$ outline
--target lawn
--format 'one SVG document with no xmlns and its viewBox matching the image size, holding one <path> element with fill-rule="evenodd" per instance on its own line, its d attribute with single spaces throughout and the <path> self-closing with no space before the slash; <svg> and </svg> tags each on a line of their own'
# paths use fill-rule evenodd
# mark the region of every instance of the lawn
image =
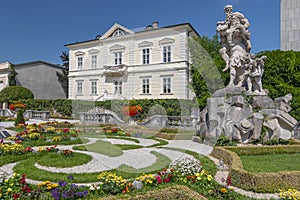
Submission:
<svg viewBox="0 0 300 200">
<path fill-rule="evenodd" d="M 276 154 L 254 155 L 240 155 L 244 168 L 247 171 L 255 173 L 267 172 L 271 172 L 292 171 L 300 171 L 300 153 L 297 153 L 293 154 Z"/>
</svg>

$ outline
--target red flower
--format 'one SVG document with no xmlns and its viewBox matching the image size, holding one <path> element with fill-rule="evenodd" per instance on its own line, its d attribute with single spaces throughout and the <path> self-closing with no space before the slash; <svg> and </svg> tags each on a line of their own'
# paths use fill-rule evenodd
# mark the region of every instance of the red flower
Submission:
<svg viewBox="0 0 300 200">
<path fill-rule="evenodd" d="M 226 182 L 227 186 L 231 186 L 232 184 L 231 177 L 229 175 L 226 180 Z"/>
<path fill-rule="evenodd" d="M 68 128 L 64 128 L 63 131 L 64 133 L 68 133 L 69 131 L 69 129 Z"/>
<path fill-rule="evenodd" d="M 26 176 L 27 175 L 23 174 L 20 181 L 21 184 L 26 184 Z"/>
<path fill-rule="evenodd" d="M 20 194 L 18 193 L 14 194 L 13 193 L 13 198 L 16 199 L 20 198 Z"/>
<path fill-rule="evenodd" d="M 164 179 L 163 182 L 168 183 L 169 183 L 171 179 L 168 177 Z"/>
<path fill-rule="evenodd" d="M 122 110 L 123 114 L 127 116 L 133 117 L 137 115 L 138 114 L 142 113 L 143 111 L 142 107 L 140 105 L 130 106 L 127 105 L 123 107 Z"/>
<path fill-rule="evenodd" d="M 161 176 L 157 175 L 159 176 L 156 176 L 156 180 L 158 183 L 159 184 L 163 183 L 162 182 Z"/>
<path fill-rule="evenodd" d="M 15 105 L 14 104 L 10 104 L 9 107 L 10 110 L 15 110 Z"/>
</svg>

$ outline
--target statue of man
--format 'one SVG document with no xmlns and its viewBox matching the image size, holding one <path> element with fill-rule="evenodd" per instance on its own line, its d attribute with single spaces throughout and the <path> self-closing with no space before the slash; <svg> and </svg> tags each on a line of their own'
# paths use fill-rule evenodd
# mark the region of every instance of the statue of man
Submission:
<svg viewBox="0 0 300 200">
<path fill-rule="evenodd" d="M 250 33 L 248 29 L 250 25 L 249 21 L 244 17 L 244 15 L 238 12 L 232 12 L 232 5 L 227 5 L 224 9 L 226 16 L 226 20 L 221 22 L 217 22 L 217 30 L 220 34 L 221 43 L 222 47 L 219 51 L 226 64 L 226 65 L 223 71 L 230 69 L 230 81 L 228 86 L 242 86 L 245 79 L 244 78 L 245 69 L 242 60 L 250 51 L 251 47 L 250 38 Z"/>
</svg>

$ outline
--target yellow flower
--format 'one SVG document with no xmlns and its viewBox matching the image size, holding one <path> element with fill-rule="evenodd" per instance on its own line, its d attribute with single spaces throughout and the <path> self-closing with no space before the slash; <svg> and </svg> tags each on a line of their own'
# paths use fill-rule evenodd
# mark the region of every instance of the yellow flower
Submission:
<svg viewBox="0 0 300 200">
<path fill-rule="evenodd" d="M 46 186 L 48 187 L 45 189 L 50 190 L 52 189 L 51 184 L 50 186 Z"/>
<path fill-rule="evenodd" d="M 227 189 L 226 188 L 222 188 L 221 187 L 220 192 L 225 193 L 227 192 Z"/>
<path fill-rule="evenodd" d="M 211 181 L 212 180 L 212 176 L 210 175 L 208 175 L 207 178 L 208 181 Z"/>
<path fill-rule="evenodd" d="M 5 179 L 6 184 L 9 180 L 7 179 Z"/>
<path fill-rule="evenodd" d="M 7 192 L 11 192 L 12 190 L 12 188 L 8 188 L 7 191 Z"/>
</svg>

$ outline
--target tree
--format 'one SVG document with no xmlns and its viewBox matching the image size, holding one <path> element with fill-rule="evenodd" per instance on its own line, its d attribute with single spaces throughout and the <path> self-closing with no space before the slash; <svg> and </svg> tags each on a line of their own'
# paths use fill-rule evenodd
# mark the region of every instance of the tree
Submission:
<svg viewBox="0 0 300 200">
<path fill-rule="evenodd" d="M 11 71 L 8 76 L 9 87 L 10 86 L 16 86 L 16 77 L 18 73 L 15 71 L 14 66 L 15 65 L 10 64 L 10 67 Z"/>
<path fill-rule="evenodd" d="M 258 53 L 257 57 L 264 55 L 268 56 L 265 62 L 265 68 L 263 77 L 262 82 L 263 80 L 263 88 L 268 89 L 269 93 L 268 95 L 273 99 L 291 93 L 293 96 L 292 105 L 292 111 L 289 113 L 298 120 L 300 120 L 300 52 L 292 51 L 285 51 L 276 50 L 272 51 L 265 51 Z"/>
<path fill-rule="evenodd" d="M 56 72 L 56 74 L 61 85 L 67 98 L 68 98 L 68 92 L 69 82 L 68 78 L 69 70 L 69 56 L 67 52 L 65 51 L 64 50 L 60 56 L 60 58 L 63 64 L 62 63 L 63 68 L 61 72 Z"/>
<path fill-rule="evenodd" d="M 192 64 L 191 68 L 192 82 L 191 84 L 196 95 L 196 96 L 200 110 L 202 110 L 206 105 L 206 100 L 218 89 L 223 88 L 227 83 L 230 76 L 226 73 L 222 72 L 222 70 L 225 66 L 225 63 L 218 51 L 221 48 L 218 40 L 218 36 L 216 33 L 211 39 L 206 36 L 195 38 L 189 40 L 189 46 L 192 58 Z"/>
<path fill-rule="evenodd" d="M 0 102 L 19 101 L 21 100 L 32 99 L 34 98 L 34 94 L 28 89 L 24 87 L 18 86 L 9 86 L 0 91 Z"/>
</svg>

